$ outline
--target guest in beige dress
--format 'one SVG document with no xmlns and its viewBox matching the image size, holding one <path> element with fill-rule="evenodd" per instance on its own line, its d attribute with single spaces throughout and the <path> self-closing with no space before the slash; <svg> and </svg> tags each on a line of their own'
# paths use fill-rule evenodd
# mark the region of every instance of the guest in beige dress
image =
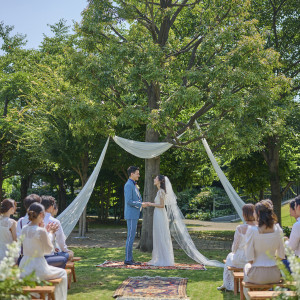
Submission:
<svg viewBox="0 0 300 300">
<path fill-rule="evenodd" d="M 276 256 L 282 259 L 285 257 L 283 239 L 283 231 L 277 222 L 277 218 L 274 212 L 271 200 L 263 200 L 255 205 L 255 211 L 254 215 L 258 223 L 258 227 L 254 226 L 250 227 L 249 228 L 246 234 L 246 257 L 248 261 L 244 268 L 244 281 L 259 284 L 276 283 L 280 282 L 281 274 L 276 264 Z M 246 288 L 244 293 L 248 300 L 248 294 Z"/>
</svg>

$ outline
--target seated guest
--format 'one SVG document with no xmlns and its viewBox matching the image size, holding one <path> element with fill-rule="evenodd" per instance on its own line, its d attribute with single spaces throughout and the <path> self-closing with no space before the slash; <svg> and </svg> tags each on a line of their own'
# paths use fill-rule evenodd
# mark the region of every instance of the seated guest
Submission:
<svg viewBox="0 0 300 300">
<path fill-rule="evenodd" d="M 52 214 L 54 210 L 54 206 L 56 203 L 55 198 L 51 196 L 41 196 L 42 200 L 41 204 L 44 206 L 45 210 L 45 214 L 44 223 L 46 227 L 49 223 L 53 223 L 57 225 L 58 229 L 55 233 L 54 238 L 55 236 L 55 242 L 57 247 L 56 252 L 50 254 L 54 254 L 64 256 L 69 260 L 73 260 L 72 259 L 74 255 L 73 251 L 69 250 L 65 242 L 66 238 L 61 225 L 60 221 L 53 217 L 52 218 Z"/>
<path fill-rule="evenodd" d="M 296 219 L 297 220 L 294 224 L 291 231 L 289 239 L 286 240 L 285 244 L 294 251 L 295 255 L 299 257 L 300 257 L 300 195 L 298 195 L 295 199 L 290 202 L 290 215 Z M 283 262 L 291 274 L 291 272 L 288 260 L 284 258 Z"/>
<path fill-rule="evenodd" d="M 58 212 L 58 208 L 56 202 L 55 202 L 52 213 L 51 214 L 51 215 L 54 219 L 56 217 Z"/>
<path fill-rule="evenodd" d="M 9 244 L 10 244 L 17 239 L 16 232 L 16 228 L 17 222 L 9 217 L 14 214 L 15 210 L 15 201 L 11 199 L 5 199 L 1 202 L 0 211 L 0 261 L 6 256 L 7 246 Z"/>
<path fill-rule="evenodd" d="M 50 255 L 48 255 L 45 257 L 49 265 L 55 266 L 56 267 L 65 268 L 68 259 L 62 256 L 58 256 L 53 254 Z M 39 195 L 35 194 L 31 194 L 24 199 L 23 203 L 26 210 L 34 203 L 41 203 L 41 198 Z M 18 238 L 21 234 L 22 228 L 26 225 L 30 223 L 29 217 L 27 212 L 26 215 L 18 220 L 17 227 L 17 236 Z M 21 254 L 18 260 L 18 264 L 19 264 L 23 254 L 22 250 L 23 248 L 21 250 Z M 56 228 L 57 231 L 58 227 L 56 224 L 56 226 L 52 226 L 53 230 Z M 47 227 L 46 225 L 46 229 L 50 227 L 49 226 Z"/>
<path fill-rule="evenodd" d="M 37 202 L 37 203 L 41 203 L 41 199 L 39 195 L 35 194 L 31 194 L 24 198 L 23 204 L 26 210 L 26 213 L 31 204 Z M 17 223 L 17 228 L 16 233 L 17 231 L 17 237 L 19 237 L 21 233 L 23 227 L 29 223 L 30 222 L 28 216 L 27 212 L 26 215 L 25 216 L 20 218 Z"/>
<path fill-rule="evenodd" d="M 243 217 L 245 221 L 245 223 L 237 227 L 235 232 L 234 239 L 232 246 L 232 252 L 228 254 L 225 265 L 223 275 L 223 285 L 217 288 L 219 291 L 224 289 L 229 290 L 234 290 L 234 278 L 232 272 L 226 267 L 230 266 L 238 268 L 243 268 L 247 262 L 245 255 L 245 239 L 247 230 L 249 226 L 255 226 L 256 224 L 253 213 L 254 213 L 254 204 L 245 204 L 242 209 L 243 213 Z"/>
<path fill-rule="evenodd" d="M 277 218 L 274 212 L 272 202 L 269 200 L 262 200 L 255 205 L 255 209 L 254 216 L 258 223 L 258 226 L 252 226 L 247 230 L 245 252 L 248 263 L 244 266 L 244 281 L 257 284 L 261 284 L 276 283 L 280 281 L 281 275 L 280 271 L 276 264 L 275 258 L 276 256 L 284 260 L 284 246 L 282 237 L 283 233 L 281 228 L 277 222 Z M 247 299 L 248 299 L 247 289 L 244 289 L 244 293 Z"/>
<path fill-rule="evenodd" d="M 52 244 L 48 236 L 46 229 L 44 228 L 43 221 L 45 214 L 44 207 L 39 203 L 33 203 L 28 209 L 28 217 L 31 222 L 23 227 L 21 234 L 24 235 L 23 248 L 23 256 L 20 263 L 20 269 L 22 270 L 21 277 L 24 277 L 30 274 L 34 271 L 36 276 L 40 279 L 43 280 L 62 278 L 62 282 L 56 286 L 55 293 L 55 298 L 61 300 L 67 299 L 67 275 L 65 270 L 48 265 L 47 261 L 45 259 L 44 255 L 52 250 Z M 50 229 L 50 234 L 54 234 L 54 230 Z"/>
</svg>

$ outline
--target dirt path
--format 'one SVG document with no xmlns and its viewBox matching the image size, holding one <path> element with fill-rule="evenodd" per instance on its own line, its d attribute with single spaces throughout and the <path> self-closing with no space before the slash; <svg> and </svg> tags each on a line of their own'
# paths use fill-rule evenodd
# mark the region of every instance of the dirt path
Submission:
<svg viewBox="0 0 300 300">
<path fill-rule="evenodd" d="M 99 247 L 106 248 L 125 247 L 127 230 L 126 231 L 126 227 L 105 228 L 92 229 L 86 234 L 86 238 L 78 238 L 78 232 L 72 232 L 72 233 L 67 240 L 67 245 L 71 247 Z M 225 230 L 234 231 L 237 225 L 236 223 L 223 223 L 211 222 L 192 220 L 185 220 L 189 231 L 223 231 Z M 192 237 L 198 249 L 230 249 L 231 245 L 231 241 L 223 241 L 210 239 L 210 240 L 199 239 L 192 235 Z M 136 238 L 134 244 L 135 248 L 138 244 L 139 240 L 140 239 Z M 173 246 L 176 248 L 176 245 Z"/>
</svg>

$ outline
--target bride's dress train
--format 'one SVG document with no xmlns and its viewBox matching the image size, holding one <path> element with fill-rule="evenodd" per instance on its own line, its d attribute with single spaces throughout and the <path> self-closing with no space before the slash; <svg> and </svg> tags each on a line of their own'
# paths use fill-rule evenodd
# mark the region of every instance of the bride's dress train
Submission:
<svg viewBox="0 0 300 300">
<path fill-rule="evenodd" d="M 164 208 L 155 208 L 153 220 L 153 247 L 152 260 L 148 263 L 160 266 L 170 266 L 174 265 L 174 257 L 171 236 L 173 237 L 181 248 L 191 258 L 195 261 L 201 264 L 211 266 L 220 267 L 224 268 L 224 264 L 218 261 L 208 259 L 198 251 L 190 235 L 184 222 L 184 218 L 177 204 L 177 198 L 174 192 L 170 181 L 167 176 L 165 176 L 166 192 L 164 196 L 166 209 Z M 155 199 L 155 203 L 160 203 L 160 193 L 165 191 L 159 190 Z"/>
</svg>

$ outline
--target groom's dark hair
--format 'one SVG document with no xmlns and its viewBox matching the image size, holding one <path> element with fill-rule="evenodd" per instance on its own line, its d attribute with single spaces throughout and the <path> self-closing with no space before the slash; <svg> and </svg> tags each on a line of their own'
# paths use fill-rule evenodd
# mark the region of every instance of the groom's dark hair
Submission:
<svg viewBox="0 0 300 300">
<path fill-rule="evenodd" d="M 139 171 L 139 167 L 134 166 L 130 166 L 127 170 L 127 173 L 130 178 L 131 174 L 131 173 L 135 173 L 138 169 Z"/>
</svg>

